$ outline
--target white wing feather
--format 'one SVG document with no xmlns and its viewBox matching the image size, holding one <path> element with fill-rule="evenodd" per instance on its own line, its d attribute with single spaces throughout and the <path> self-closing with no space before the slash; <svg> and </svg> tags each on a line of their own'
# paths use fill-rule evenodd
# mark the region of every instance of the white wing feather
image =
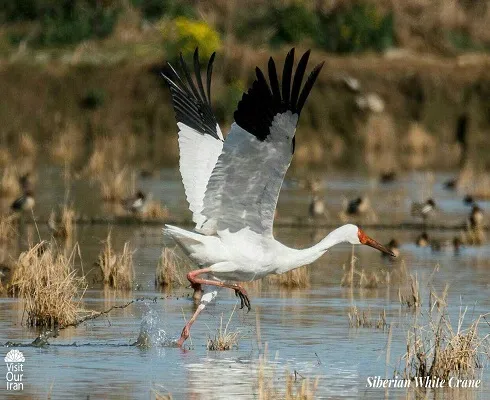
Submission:
<svg viewBox="0 0 490 400">
<path fill-rule="evenodd" d="M 193 214 L 193 220 L 197 226 L 201 226 L 206 219 L 201 213 L 203 209 L 203 202 L 207 184 L 223 147 L 223 142 L 209 135 L 204 135 L 183 123 L 179 122 L 179 139 L 180 159 L 179 164 L 187 200 L 189 204 L 189 208 Z M 217 126 L 218 135 L 222 137 L 219 126 Z"/>
</svg>

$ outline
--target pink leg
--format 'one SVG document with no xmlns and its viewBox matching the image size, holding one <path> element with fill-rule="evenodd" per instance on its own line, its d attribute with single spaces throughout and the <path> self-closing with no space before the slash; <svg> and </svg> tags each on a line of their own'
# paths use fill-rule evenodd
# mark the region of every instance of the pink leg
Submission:
<svg viewBox="0 0 490 400">
<path fill-rule="evenodd" d="M 229 284 L 217 281 L 210 280 L 197 278 L 198 275 L 207 273 L 211 271 L 209 267 L 204 269 L 196 270 L 192 271 L 187 274 L 187 279 L 191 282 L 191 286 L 195 288 L 199 285 L 205 285 L 229 288 L 235 290 L 236 295 L 240 297 L 241 303 L 241 308 L 246 306 L 250 312 L 250 302 L 247 293 L 244 288 L 237 284 Z M 181 347 L 190 334 L 190 329 L 192 325 L 198 316 L 205 307 L 205 304 L 200 304 L 191 319 L 187 323 L 182 331 L 181 336 L 177 342 L 177 346 Z"/>
</svg>

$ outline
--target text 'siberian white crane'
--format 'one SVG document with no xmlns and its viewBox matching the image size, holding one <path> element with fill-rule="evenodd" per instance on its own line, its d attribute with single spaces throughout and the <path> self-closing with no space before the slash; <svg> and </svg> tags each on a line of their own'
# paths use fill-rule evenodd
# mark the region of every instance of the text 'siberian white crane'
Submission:
<svg viewBox="0 0 490 400">
<path fill-rule="evenodd" d="M 180 169 L 187 199 L 196 226 L 193 232 L 167 225 L 164 230 L 165 234 L 170 235 L 199 268 L 187 274 L 187 278 L 196 290 L 203 285 L 233 289 L 241 301 L 241 309 L 245 306 L 250 310 L 250 302 L 245 289 L 235 282 L 256 280 L 271 274 L 280 274 L 313 262 L 320 257 L 331 247 L 342 242 L 367 245 L 393 256 L 389 250 L 368 236 L 355 225 L 347 224 L 335 230 L 313 247 L 301 250 L 290 248 L 273 239 L 273 220 L 280 189 L 294 152 L 296 128 L 301 111 L 323 65 L 319 64 L 311 71 L 302 87 L 310 51 L 303 54 L 293 74 L 294 48 L 287 54 L 280 84 L 274 60 L 270 58 L 268 64 L 269 84 L 260 68 L 256 68 L 256 79 L 238 104 L 231 129 L 225 140 L 211 108 L 211 78 L 215 53 L 209 60 L 204 88 L 197 48 L 194 54 L 194 78 L 181 55 L 180 59 L 181 75 L 170 65 L 164 76 L 170 88 L 179 130 Z M 180 347 L 188 337 L 191 326 L 201 311 L 217 294 L 217 290 L 205 293 L 195 313 L 184 328 L 178 343 Z"/>
</svg>

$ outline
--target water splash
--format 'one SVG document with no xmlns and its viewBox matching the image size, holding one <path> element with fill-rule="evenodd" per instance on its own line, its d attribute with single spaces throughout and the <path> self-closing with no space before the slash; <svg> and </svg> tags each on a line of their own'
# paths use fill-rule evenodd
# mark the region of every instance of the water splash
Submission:
<svg viewBox="0 0 490 400">
<path fill-rule="evenodd" d="M 162 323 L 161 322 L 156 311 L 150 308 L 149 308 L 147 312 L 143 317 L 140 327 L 140 332 L 135 345 L 139 347 L 145 348 L 167 346 L 171 345 L 171 339 L 169 339 L 165 330 L 161 328 Z"/>
</svg>

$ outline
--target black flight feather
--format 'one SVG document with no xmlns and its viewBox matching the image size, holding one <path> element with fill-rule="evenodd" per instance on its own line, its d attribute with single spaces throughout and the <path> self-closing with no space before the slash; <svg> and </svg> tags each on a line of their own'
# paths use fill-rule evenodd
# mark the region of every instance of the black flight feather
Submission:
<svg viewBox="0 0 490 400">
<path fill-rule="evenodd" d="M 283 71 L 282 83 L 283 101 L 286 106 L 289 104 L 290 98 L 292 72 L 293 68 L 294 60 L 294 53 L 295 51 L 293 47 L 288 53 L 285 60 Z"/>
<path fill-rule="evenodd" d="M 260 68 L 256 67 L 256 79 L 240 101 L 234 114 L 235 122 L 243 129 L 247 131 L 263 142 L 270 133 L 270 128 L 276 115 L 289 111 L 299 116 L 309 94 L 318 76 L 323 64 L 319 64 L 309 75 L 303 88 L 301 88 L 309 58 L 310 50 L 304 53 L 299 62 L 293 76 L 294 48 L 287 54 L 284 65 L 281 86 L 278 79 L 274 60 L 270 57 L 268 65 L 269 84 Z M 292 143 L 292 150 L 294 153 L 295 141 L 293 136 Z M 280 88 L 282 86 L 282 99 Z M 291 91 L 291 80 L 293 81 Z"/>
<path fill-rule="evenodd" d="M 297 110 L 296 107 L 298 102 L 298 98 L 304 75 L 310 54 L 310 49 L 304 53 L 300 60 L 296 69 L 293 81 L 293 85 L 291 95 L 291 100 L 292 112 L 296 114 Z"/>
<path fill-rule="evenodd" d="M 198 85 L 200 97 L 203 102 L 207 103 L 206 95 L 205 94 L 201 76 L 201 70 L 199 61 L 199 57 L 198 48 L 196 48 L 194 54 L 194 71 Z"/>
<path fill-rule="evenodd" d="M 194 56 L 194 73 L 198 88 L 195 87 L 194 81 L 181 54 L 180 57 L 180 65 L 183 72 L 183 79 L 177 72 L 169 62 L 167 71 L 161 73 L 168 84 L 172 96 L 172 100 L 176 116 L 177 122 L 181 122 L 202 134 L 208 134 L 219 140 L 223 140 L 218 136 L 217 129 L 217 123 L 210 104 L 212 67 L 215 56 L 215 53 L 212 54 L 208 63 L 206 84 L 207 88 L 207 98 L 204 89 L 201 73 L 198 50 L 196 49 Z"/>
<path fill-rule="evenodd" d="M 270 57 L 268 64 L 268 70 L 272 93 L 274 100 L 275 103 L 280 103 L 282 102 L 278 79 L 276 70 L 275 63 L 272 57 Z"/>
</svg>

